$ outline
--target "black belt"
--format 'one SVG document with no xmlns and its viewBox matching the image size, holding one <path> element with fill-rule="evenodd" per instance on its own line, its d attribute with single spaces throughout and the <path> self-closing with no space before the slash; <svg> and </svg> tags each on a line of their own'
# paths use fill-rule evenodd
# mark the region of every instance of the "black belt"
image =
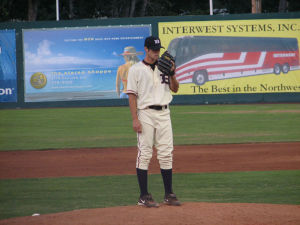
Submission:
<svg viewBox="0 0 300 225">
<path fill-rule="evenodd" d="M 162 106 L 158 105 L 151 105 L 147 107 L 151 109 L 158 110 L 166 109 L 169 107 L 166 105 Z"/>
</svg>

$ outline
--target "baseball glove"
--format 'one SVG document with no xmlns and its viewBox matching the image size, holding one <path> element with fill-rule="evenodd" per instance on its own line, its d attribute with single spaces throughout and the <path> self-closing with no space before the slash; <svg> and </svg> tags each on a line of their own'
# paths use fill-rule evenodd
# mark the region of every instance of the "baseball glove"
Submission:
<svg viewBox="0 0 300 225">
<path fill-rule="evenodd" d="M 175 68 L 172 72 L 171 69 L 175 64 L 175 60 L 173 56 L 167 51 L 165 51 L 158 60 L 157 65 L 158 69 L 164 74 L 169 76 L 173 76 L 175 73 Z"/>
</svg>

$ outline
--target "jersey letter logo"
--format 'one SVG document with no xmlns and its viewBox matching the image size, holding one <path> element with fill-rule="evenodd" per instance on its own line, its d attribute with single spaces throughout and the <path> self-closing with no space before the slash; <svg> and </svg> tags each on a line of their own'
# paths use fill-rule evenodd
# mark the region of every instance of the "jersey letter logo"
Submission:
<svg viewBox="0 0 300 225">
<path fill-rule="evenodd" d="M 160 75 L 162 79 L 161 83 L 164 84 L 162 83 L 170 84 L 169 77 L 169 76 L 164 74 L 160 74 Z"/>
</svg>

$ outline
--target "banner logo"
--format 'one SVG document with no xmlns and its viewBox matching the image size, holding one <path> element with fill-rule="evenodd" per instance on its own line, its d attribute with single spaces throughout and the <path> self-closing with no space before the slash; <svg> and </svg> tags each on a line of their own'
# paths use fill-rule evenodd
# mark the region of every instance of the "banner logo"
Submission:
<svg viewBox="0 0 300 225">
<path fill-rule="evenodd" d="M 36 72 L 38 73 L 34 73 L 31 77 L 30 82 L 32 86 L 33 87 L 37 89 L 41 89 L 46 86 L 47 82 L 47 76 L 40 72 Z"/>
</svg>

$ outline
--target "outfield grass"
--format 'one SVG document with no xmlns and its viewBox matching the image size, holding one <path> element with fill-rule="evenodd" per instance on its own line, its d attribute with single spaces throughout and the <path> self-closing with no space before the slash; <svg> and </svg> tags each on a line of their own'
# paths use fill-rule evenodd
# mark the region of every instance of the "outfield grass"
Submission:
<svg viewBox="0 0 300 225">
<path fill-rule="evenodd" d="M 96 107 L 94 108 L 68 108 L 46 109 L 0 110 L 0 150 L 20 150 L 43 149 L 101 147 L 136 146 L 136 136 L 131 127 L 131 117 L 128 107 Z M 198 144 L 233 143 L 300 141 L 300 104 L 270 104 L 258 105 L 208 105 L 186 106 L 171 106 L 175 145 Z M 138 191 L 136 175 L 126 176 L 111 176 L 63 178 L 23 179 L 10 179 L 0 180 L 0 219 L 31 215 L 35 213 L 52 213 L 77 209 L 107 207 L 125 205 L 134 205 L 137 200 Z M 174 190 L 182 201 L 221 202 L 268 203 L 279 204 L 300 204 L 300 170 L 296 171 L 242 172 L 218 173 L 182 174 L 174 174 Z M 149 189 L 157 200 L 161 201 L 163 197 L 163 187 L 161 175 L 149 175 Z"/>
<path fill-rule="evenodd" d="M 128 175 L 126 176 L 77 177 L 75 178 L 57 178 L 0 180 L 0 219 L 21 216 L 29 216 L 35 213 L 45 214 L 87 208 L 93 208 L 117 206 L 130 205 L 135 205 L 138 197 L 138 191 L 136 175 Z M 265 172 L 241 172 L 219 173 L 181 174 L 174 174 L 174 189 L 181 201 L 198 202 L 219 202 L 230 203 L 234 202 L 245 203 L 262 203 L 285 204 L 300 204 L 300 171 L 269 171 Z M 163 198 L 163 186 L 161 175 L 149 175 L 149 190 L 157 201 L 161 202 Z"/>
<path fill-rule="evenodd" d="M 131 118 L 128 107 L 99 107 L 95 108 L 66 108 L 11 110 L 0 110 L 0 150 L 20 150 L 70 148 L 97 147 L 113 147 L 136 146 L 136 136 L 132 129 Z M 185 106 L 171 106 L 175 145 L 198 144 L 233 143 L 266 142 L 300 141 L 300 104 L 255 104 L 251 105 L 207 105 Z"/>
</svg>

